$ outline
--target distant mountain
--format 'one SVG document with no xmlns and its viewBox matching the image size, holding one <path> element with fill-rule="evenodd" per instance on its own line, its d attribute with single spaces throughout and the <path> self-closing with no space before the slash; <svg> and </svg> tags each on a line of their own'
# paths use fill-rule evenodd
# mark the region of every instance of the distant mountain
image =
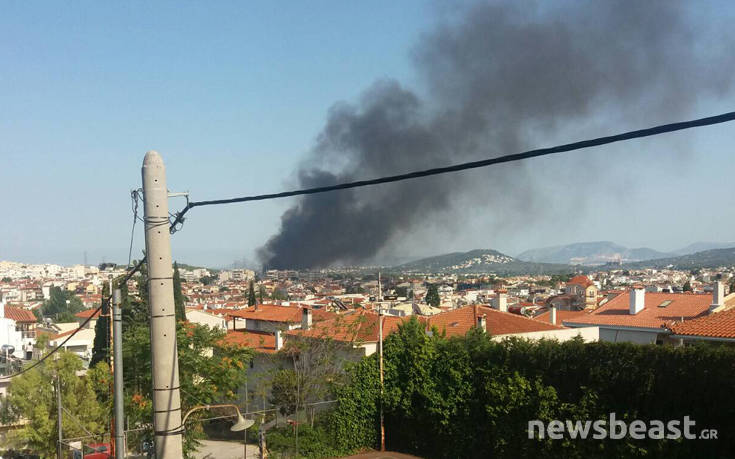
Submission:
<svg viewBox="0 0 735 459">
<path fill-rule="evenodd" d="M 669 257 L 673 254 L 661 252 L 648 248 L 627 248 L 609 241 L 598 241 L 564 245 L 528 250 L 518 255 L 518 259 L 530 262 L 536 262 L 592 266 L 620 262 L 631 262 Z"/>
<path fill-rule="evenodd" d="M 701 251 L 691 254 L 675 257 L 671 257 L 625 264 L 624 267 L 637 268 L 662 268 L 671 267 L 677 269 L 713 268 L 721 266 L 735 266 L 735 247 Z"/>
<path fill-rule="evenodd" d="M 545 274 L 568 273 L 575 271 L 575 267 L 564 264 L 537 263 L 521 261 L 497 251 L 488 249 L 477 249 L 467 252 L 457 252 L 425 258 L 414 261 L 397 266 L 394 269 L 404 272 L 447 273 L 492 273 L 500 275 Z"/>
<path fill-rule="evenodd" d="M 735 247 L 735 242 L 695 242 L 683 248 L 676 250 L 671 253 L 674 255 L 686 255 L 693 254 L 699 252 L 717 249 Z"/>
</svg>

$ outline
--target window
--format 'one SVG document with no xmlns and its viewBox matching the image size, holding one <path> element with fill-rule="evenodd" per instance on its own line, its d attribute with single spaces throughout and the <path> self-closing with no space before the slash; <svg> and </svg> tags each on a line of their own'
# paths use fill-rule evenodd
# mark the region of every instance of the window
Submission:
<svg viewBox="0 0 735 459">
<path fill-rule="evenodd" d="M 660 308 L 665 308 L 670 305 L 673 301 L 674 300 L 666 300 L 657 306 Z"/>
</svg>

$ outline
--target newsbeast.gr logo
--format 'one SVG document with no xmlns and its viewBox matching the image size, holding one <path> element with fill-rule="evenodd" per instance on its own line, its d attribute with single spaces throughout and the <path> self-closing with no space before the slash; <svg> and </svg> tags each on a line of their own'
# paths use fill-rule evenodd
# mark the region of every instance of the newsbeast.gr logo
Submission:
<svg viewBox="0 0 735 459">
<path fill-rule="evenodd" d="M 683 421 L 677 420 L 672 420 L 665 422 L 658 420 L 645 421 L 641 420 L 634 420 L 630 423 L 616 419 L 614 412 L 609 414 L 609 420 L 595 420 L 577 421 L 567 420 L 563 421 L 553 420 L 547 424 L 540 420 L 532 420 L 528 422 L 528 439 L 543 439 L 547 437 L 553 440 L 560 440 L 566 436 L 571 439 L 588 439 L 593 431 L 591 438 L 597 440 L 611 439 L 615 440 L 622 439 L 628 436 L 632 439 L 667 439 L 676 440 L 682 437 L 689 440 L 698 439 L 708 440 L 717 439 L 717 429 L 703 429 L 697 433 L 695 427 L 697 422 L 684 415 Z"/>
</svg>

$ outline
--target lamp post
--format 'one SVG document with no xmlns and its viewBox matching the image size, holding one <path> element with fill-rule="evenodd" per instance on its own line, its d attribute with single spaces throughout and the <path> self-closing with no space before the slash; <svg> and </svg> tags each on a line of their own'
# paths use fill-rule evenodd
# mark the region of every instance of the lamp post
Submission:
<svg viewBox="0 0 735 459">
<path fill-rule="evenodd" d="M 255 421 L 251 420 L 245 419 L 236 405 L 232 404 L 220 404 L 216 405 L 201 405 L 191 408 L 184 416 L 181 425 L 184 426 L 189 416 L 194 412 L 202 410 L 207 410 L 215 408 L 222 408 L 229 407 L 235 409 L 237 418 L 235 423 L 230 430 L 234 432 L 242 431 L 247 429 L 253 425 Z"/>
</svg>

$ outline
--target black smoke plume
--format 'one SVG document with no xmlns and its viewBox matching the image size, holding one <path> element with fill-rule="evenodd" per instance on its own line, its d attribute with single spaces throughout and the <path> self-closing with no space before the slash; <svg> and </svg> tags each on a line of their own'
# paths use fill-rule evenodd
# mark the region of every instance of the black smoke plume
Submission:
<svg viewBox="0 0 735 459">
<path fill-rule="evenodd" d="M 674 120 L 692 108 L 697 99 L 723 93 L 729 86 L 734 61 L 727 50 L 732 42 L 724 34 L 700 33 L 707 28 L 695 22 L 689 9 L 697 5 L 668 1 L 587 1 L 552 7 L 550 3 L 477 4 L 449 12 L 432 31 L 423 36 L 412 55 L 423 84 L 424 97 L 393 80 L 379 81 L 364 92 L 356 104 L 338 103 L 329 111 L 327 123 L 297 174 L 299 187 L 320 186 L 411 171 L 548 145 L 547 136 L 600 116 L 633 128 Z M 258 252 L 262 262 L 270 268 L 307 268 L 369 261 L 395 237 L 405 237 L 421 224 L 440 221 L 462 196 L 483 195 L 467 201 L 489 213 L 510 202 L 517 202 L 516 211 L 523 214 L 523 203 L 534 202 L 539 209 L 550 196 L 516 184 L 524 178 L 524 166 L 517 165 L 475 174 L 454 174 L 381 186 L 306 196 L 283 214 L 280 229 Z"/>
</svg>

